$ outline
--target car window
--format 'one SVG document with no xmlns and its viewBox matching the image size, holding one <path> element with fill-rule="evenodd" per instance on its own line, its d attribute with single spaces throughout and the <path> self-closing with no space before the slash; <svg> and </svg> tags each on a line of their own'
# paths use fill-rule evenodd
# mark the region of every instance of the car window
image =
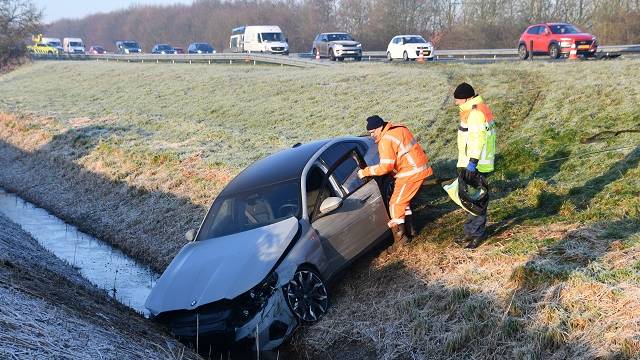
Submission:
<svg viewBox="0 0 640 360">
<path fill-rule="evenodd" d="M 322 35 L 322 42 L 328 42 L 328 40 L 327 35 Z"/>
<path fill-rule="evenodd" d="M 320 204 L 327 198 L 333 196 L 337 196 L 336 191 L 326 177 L 326 173 L 315 164 L 309 171 L 307 175 L 306 184 L 307 210 L 310 220 L 317 218 Z"/>
<path fill-rule="evenodd" d="M 557 25 L 552 25 L 550 26 L 552 34 L 573 34 L 580 33 L 580 30 L 575 27 L 576 26 L 565 24 L 561 24 Z"/>
<path fill-rule="evenodd" d="M 527 34 L 537 35 L 540 29 L 539 28 L 541 27 L 537 26 L 533 26 L 535 27 L 532 27 L 527 30 Z"/>
<path fill-rule="evenodd" d="M 348 196 L 363 185 L 364 185 L 365 181 L 357 176 L 357 172 L 360 168 L 359 160 L 356 153 L 352 151 L 352 155 L 346 159 L 336 167 L 332 174 L 337 182 L 340 186 L 345 194 Z"/>
<path fill-rule="evenodd" d="M 229 235 L 268 225 L 293 217 L 300 217 L 300 186 L 299 181 L 293 180 L 262 187 L 241 193 L 227 195 L 215 200 L 202 226 L 197 240 L 202 240 Z"/>
</svg>

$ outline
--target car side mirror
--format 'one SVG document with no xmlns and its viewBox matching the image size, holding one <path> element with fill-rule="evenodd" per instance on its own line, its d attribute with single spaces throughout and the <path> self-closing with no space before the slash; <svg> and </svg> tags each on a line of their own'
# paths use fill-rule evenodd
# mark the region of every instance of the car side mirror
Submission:
<svg viewBox="0 0 640 360">
<path fill-rule="evenodd" d="M 341 206 L 343 201 L 341 198 L 337 197 L 329 197 L 322 202 L 319 210 L 323 215 L 331 212 L 337 209 Z"/>
<path fill-rule="evenodd" d="M 190 229 L 192 230 L 187 231 L 185 235 L 185 239 L 189 242 L 191 242 L 195 240 L 197 233 L 196 229 Z"/>
</svg>

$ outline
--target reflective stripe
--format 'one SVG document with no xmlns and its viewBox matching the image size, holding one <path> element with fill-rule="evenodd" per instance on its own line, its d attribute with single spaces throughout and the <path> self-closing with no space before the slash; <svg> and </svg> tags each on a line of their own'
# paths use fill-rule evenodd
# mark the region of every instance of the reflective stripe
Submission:
<svg viewBox="0 0 640 360">
<path fill-rule="evenodd" d="M 400 193 L 399 193 L 395 203 L 398 204 L 399 204 L 406 186 L 406 184 L 404 184 L 401 189 Z"/>
<path fill-rule="evenodd" d="M 389 226 L 387 227 L 391 227 L 395 224 L 396 225 L 404 224 L 405 222 L 405 220 L 403 219 L 393 219 L 389 221 L 387 225 Z"/>
<path fill-rule="evenodd" d="M 402 150 L 398 153 L 398 157 L 402 157 L 404 155 L 410 152 L 412 149 L 417 143 L 414 138 L 408 145 L 404 146 Z"/>
<path fill-rule="evenodd" d="M 399 145 L 401 145 L 401 141 L 394 137 L 394 136 L 387 134 L 383 136 L 383 139 L 386 139 L 391 141 Z"/>
<path fill-rule="evenodd" d="M 423 166 L 416 168 L 412 170 L 396 174 L 395 178 L 402 178 L 411 176 L 419 173 L 428 169 L 430 167 L 426 165 L 423 165 Z"/>
<path fill-rule="evenodd" d="M 376 170 L 375 170 L 378 166 L 377 165 L 369 167 L 369 170 L 372 175 L 376 175 Z"/>
<path fill-rule="evenodd" d="M 393 159 L 380 159 L 380 164 L 394 164 L 395 162 L 395 160 Z"/>
<path fill-rule="evenodd" d="M 405 210 L 405 216 L 408 215 L 412 215 L 412 211 L 410 210 Z"/>
<path fill-rule="evenodd" d="M 489 159 L 485 160 L 480 160 L 479 159 L 478 164 L 489 165 L 494 163 L 494 160 L 492 159 Z"/>
</svg>

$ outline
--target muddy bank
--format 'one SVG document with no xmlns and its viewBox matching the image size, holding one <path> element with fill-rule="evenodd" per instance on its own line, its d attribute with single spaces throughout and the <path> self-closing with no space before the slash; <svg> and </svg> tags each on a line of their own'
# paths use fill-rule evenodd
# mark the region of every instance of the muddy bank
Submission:
<svg viewBox="0 0 640 360">
<path fill-rule="evenodd" d="M 184 350 L 184 358 L 197 358 L 193 354 L 166 334 L 163 329 L 144 319 L 131 310 L 111 299 L 101 290 L 94 287 L 75 270 L 44 249 L 18 226 L 0 214 L 0 301 L 3 305 L 0 309 L 0 358 L 53 358 L 57 359 L 134 358 L 157 359 L 180 358 Z"/>
</svg>

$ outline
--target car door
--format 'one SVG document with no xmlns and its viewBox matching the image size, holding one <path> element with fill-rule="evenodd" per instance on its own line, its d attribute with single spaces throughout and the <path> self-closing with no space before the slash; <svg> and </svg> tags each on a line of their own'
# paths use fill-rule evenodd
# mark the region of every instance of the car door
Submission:
<svg viewBox="0 0 640 360">
<path fill-rule="evenodd" d="M 537 35 L 534 35 L 535 38 L 534 43 L 534 51 L 537 52 L 547 52 L 548 50 L 550 35 L 549 37 L 550 31 L 546 26 L 539 26 L 538 29 Z M 549 31 L 549 33 L 546 32 Z"/>
<path fill-rule="evenodd" d="M 314 208 L 310 213 L 311 226 L 317 231 L 329 263 L 328 270 L 332 274 L 338 271 L 372 245 L 388 230 L 386 225 L 389 220 L 378 185 L 375 181 L 368 179 L 361 179 L 357 178 L 357 171 L 365 164 L 361 154 L 356 144 L 352 143 L 338 143 L 325 151 L 321 157 L 322 163 L 318 168 L 324 167 L 325 174 L 316 199 L 313 203 Z M 336 196 L 342 198 L 342 204 L 338 209 L 322 215 L 319 210 L 322 202 L 330 196 Z"/>
<path fill-rule="evenodd" d="M 321 36 L 321 40 L 319 46 L 321 54 L 328 54 L 328 38 L 326 34 L 322 34 Z"/>
</svg>

